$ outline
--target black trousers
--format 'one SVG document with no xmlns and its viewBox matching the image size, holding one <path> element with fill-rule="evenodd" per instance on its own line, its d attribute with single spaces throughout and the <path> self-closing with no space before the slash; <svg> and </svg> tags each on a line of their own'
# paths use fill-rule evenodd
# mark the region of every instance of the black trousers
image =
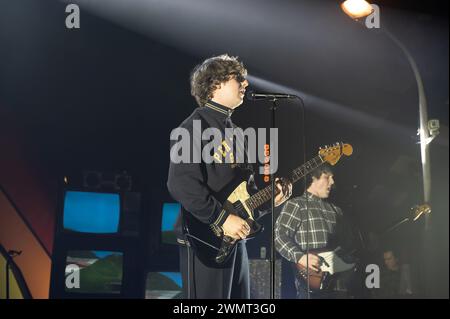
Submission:
<svg viewBox="0 0 450 319">
<path fill-rule="evenodd" d="M 184 298 L 189 299 L 250 299 L 249 272 L 249 264 L 245 241 L 244 239 L 238 243 L 235 251 L 224 268 L 214 268 L 206 266 L 197 258 L 193 249 L 187 246 L 180 246 L 180 268 L 182 276 Z"/>
</svg>

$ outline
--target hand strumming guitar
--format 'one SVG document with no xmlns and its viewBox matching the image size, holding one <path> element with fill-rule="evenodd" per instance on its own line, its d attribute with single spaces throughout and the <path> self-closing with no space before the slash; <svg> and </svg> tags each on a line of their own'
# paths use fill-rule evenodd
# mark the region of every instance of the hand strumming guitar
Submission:
<svg viewBox="0 0 450 319">
<path fill-rule="evenodd" d="M 222 226 L 225 235 L 231 237 L 235 239 L 245 239 L 249 233 L 250 231 L 250 227 L 246 221 L 240 217 L 233 214 L 230 214 L 227 218 Z"/>
<path fill-rule="evenodd" d="M 305 254 L 299 259 L 298 264 L 304 267 L 305 268 L 307 268 L 307 256 L 309 256 L 308 265 L 310 269 L 317 272 L 320 270 L 320 266 L 321 262 L 320 257 L 314 254 Z"/>
</svg>

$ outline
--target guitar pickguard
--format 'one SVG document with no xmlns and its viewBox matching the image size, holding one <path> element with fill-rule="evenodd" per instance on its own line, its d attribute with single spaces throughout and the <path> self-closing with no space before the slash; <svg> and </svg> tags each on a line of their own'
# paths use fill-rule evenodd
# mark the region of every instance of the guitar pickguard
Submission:
<svg viewBox="0 0 450 319">
<path fill-rule="evenodd" d="M 233 204 L 239 202 L 239 200 L 242 204 L 245 211 L 247 212 L 248 216 L 247 218 L 254 220 L 253 212 L 249 209 L 245 203 L 245 202 L 250 196 L 247 190 L 247 182 L 243 181 L 245 182 L 243 182 L 237 186 L 227 199 L 227 201 L 228 201 Z"/>
</svg>

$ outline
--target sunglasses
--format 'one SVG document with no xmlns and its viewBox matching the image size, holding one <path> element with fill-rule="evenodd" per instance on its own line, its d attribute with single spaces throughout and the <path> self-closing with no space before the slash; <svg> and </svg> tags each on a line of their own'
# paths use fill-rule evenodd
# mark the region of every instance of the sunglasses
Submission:
<svg viewBox="0 0 450 319">
<path fill-rule="evenodd" d="M 246 78 L 240 74 L 236 74 L 234 75 L 237 82 L 238 81 L 240 83 L 244 82 L 245 80 L 246 82 Z"/>
</svg>

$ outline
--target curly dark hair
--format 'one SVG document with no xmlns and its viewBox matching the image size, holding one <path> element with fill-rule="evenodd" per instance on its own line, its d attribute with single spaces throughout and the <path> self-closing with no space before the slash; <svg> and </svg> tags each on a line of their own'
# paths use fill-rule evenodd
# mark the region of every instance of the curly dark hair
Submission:
<svg viewBox="0 0 450 319">
<path fill-rule="evenodd" d="M 331 165 L 327 163 L 324 163 L 318 167 L 311 172 L 308 179 L 309 186 L 311 185 L 313 181 L 313 177 L 317 178 L 315 179 L 321 179 L 319 178 L 323 175 L 321 174 L 329 174 L 333 175 L 333 170 Z"/>
<path fill-rule="evenodd" d="M 214 91 L 217 88 L 223 83 L 234 77 L 240 82 L 244 82 L 247 72 L 242 62 L 238 61 L 238 58 L 227 54 L 223 54 L 218 56 L 212 57 L 207 59 L 193 69 L 190 79 L 191 87 L 191 94 L 196 100 L 199 106 L 204 106 L 207 101 L 211 99 Z"/>
</svg>

